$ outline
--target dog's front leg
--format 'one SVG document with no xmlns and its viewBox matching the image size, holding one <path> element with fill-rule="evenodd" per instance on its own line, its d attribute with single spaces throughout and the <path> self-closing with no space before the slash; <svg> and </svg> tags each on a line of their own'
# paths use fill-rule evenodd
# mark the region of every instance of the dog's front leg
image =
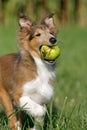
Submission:
<svg viewBox="0 0 87 130">
<path fill-rule="evenodd" d="M 24 96 L 20 98 L 20 107 L 24 108 L 22 109 L 24 110 L 29 114 L 33 116 L 35 119 L 35 124 L 36 126 L 32 129 L 30 130 L 37 130 L 35 129 L 39 126 L 42 127 L 43 125 L 44 118 L 46 111 L 44 107 L 38 104 L 32 100 L 31 99 L 31 98 L 27 96 Z"/>
</svg>

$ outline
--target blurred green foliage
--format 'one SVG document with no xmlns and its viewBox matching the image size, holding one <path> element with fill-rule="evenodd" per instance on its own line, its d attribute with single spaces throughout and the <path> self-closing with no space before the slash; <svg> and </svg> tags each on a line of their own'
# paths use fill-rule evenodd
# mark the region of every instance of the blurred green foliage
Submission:
<svg viewBox="0 0 87 130">
<path fill-rule="evenodd" d="M 50 0 L 1 0 L 2 2 L 2 12 L 3 18 L 5 23 L 9 21 L 9 19 L 13 18 L 14 17 L 19 15 L 20 13 L 21 12 L 26 14 L 35 20 L 37 20 L 41 17 L 46 15 L 51 12 L 54 12 L 56 15 L 56 19 L 58 22 L 59 24 L 59 20 L 62 14 L 61 15 L 60 9 L 60 5 L 61 1 L 64 1 L 62 0 L 52 0 L 54 1 Z M 68 7 L 68 11 L 69 23 L 74 22 L 75 20 L 75 11 L 76 13 L 75 6 L 75 1 L 78 1 L 76 0 L 67 0 L 68 2 L 67 1 Z M 87 0 L 80 0 L 81 2 L 81 14 L 80 12 L 81 16 L 80 17 L 82 18 L 83 24 L 87 25 L 86 24 L 87 18 Z"/>
</svg>

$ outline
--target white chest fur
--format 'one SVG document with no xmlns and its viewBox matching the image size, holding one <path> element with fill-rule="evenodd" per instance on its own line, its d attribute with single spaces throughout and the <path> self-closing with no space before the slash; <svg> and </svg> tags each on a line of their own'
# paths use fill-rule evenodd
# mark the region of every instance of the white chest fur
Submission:
<svg viewBox="0 0 87 130">
<path fill-rule="evenodd" d="M 37 66 L 37 69 L 38 75 L 36 79 L 26 83 L 25 85 L 24 83 L 23 90 L 23 96 L 27 96 L 29 97 L 34 101 L 40 104 L 46 103 L 52 98 L 53 94 L 53 87 L 52 87 L 50 83 L 49 85 L 49 81 L 54 78 L 54 72 L 50 69 L 39 59 L 34 58 Z"/>
</svg>

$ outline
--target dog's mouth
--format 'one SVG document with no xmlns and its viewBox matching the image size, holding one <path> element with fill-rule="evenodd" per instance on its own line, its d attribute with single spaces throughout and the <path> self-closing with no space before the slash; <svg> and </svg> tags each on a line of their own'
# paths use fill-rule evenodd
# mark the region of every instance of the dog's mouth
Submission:
<svg viewBox="0 0 87 130">
<path fill-rule="evenodd" d="M 53 65 L 51 64 L 55 64 L 56 60 L 55 58 L 55 60 L 51 60 L 43 59 L 45 62 L 45 63 Z"/>
</svg>

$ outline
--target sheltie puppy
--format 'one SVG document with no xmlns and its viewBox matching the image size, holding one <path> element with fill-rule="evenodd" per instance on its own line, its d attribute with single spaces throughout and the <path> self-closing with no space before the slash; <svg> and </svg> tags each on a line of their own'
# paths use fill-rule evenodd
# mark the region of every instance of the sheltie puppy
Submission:
<svg viewBox="0 0 87 130">
<path fill-rule="evenodd" d="M 35 119 L 35 122 L 37 122 L 42 125 L 46 111 L 44 104 L 47 104 L 52 98 L 54 94 L 54 92 L 53 81 L 55 76 L 54 71 L 55 61 L 49 61 L 42 59 L 41 60 L 40 51 L 40 47 L 43 45 L 53 46 L 55 45 L 57 41 L 55 37 L 56 35 L 56 28 L 54 24 L 53 18 L 53 14 L 50 14 L 41 21 L 40 24 L 36 24 L 31 20 L 25 16 L 23 15 L 20 16 L 19 21 L 18 42 L 19 52 L 17 53 L 10 54 L 0 57 L 0 101 L 3 107 L 8 118 L 9 124 L 9 128 L 12 130 L 21 130 L 21 119 L 16 117 L 14 108 L 16 107 L 20 107 Z M 32 130 L 36 130 L 36 126 L 30 129 Z"/>
</svg>

